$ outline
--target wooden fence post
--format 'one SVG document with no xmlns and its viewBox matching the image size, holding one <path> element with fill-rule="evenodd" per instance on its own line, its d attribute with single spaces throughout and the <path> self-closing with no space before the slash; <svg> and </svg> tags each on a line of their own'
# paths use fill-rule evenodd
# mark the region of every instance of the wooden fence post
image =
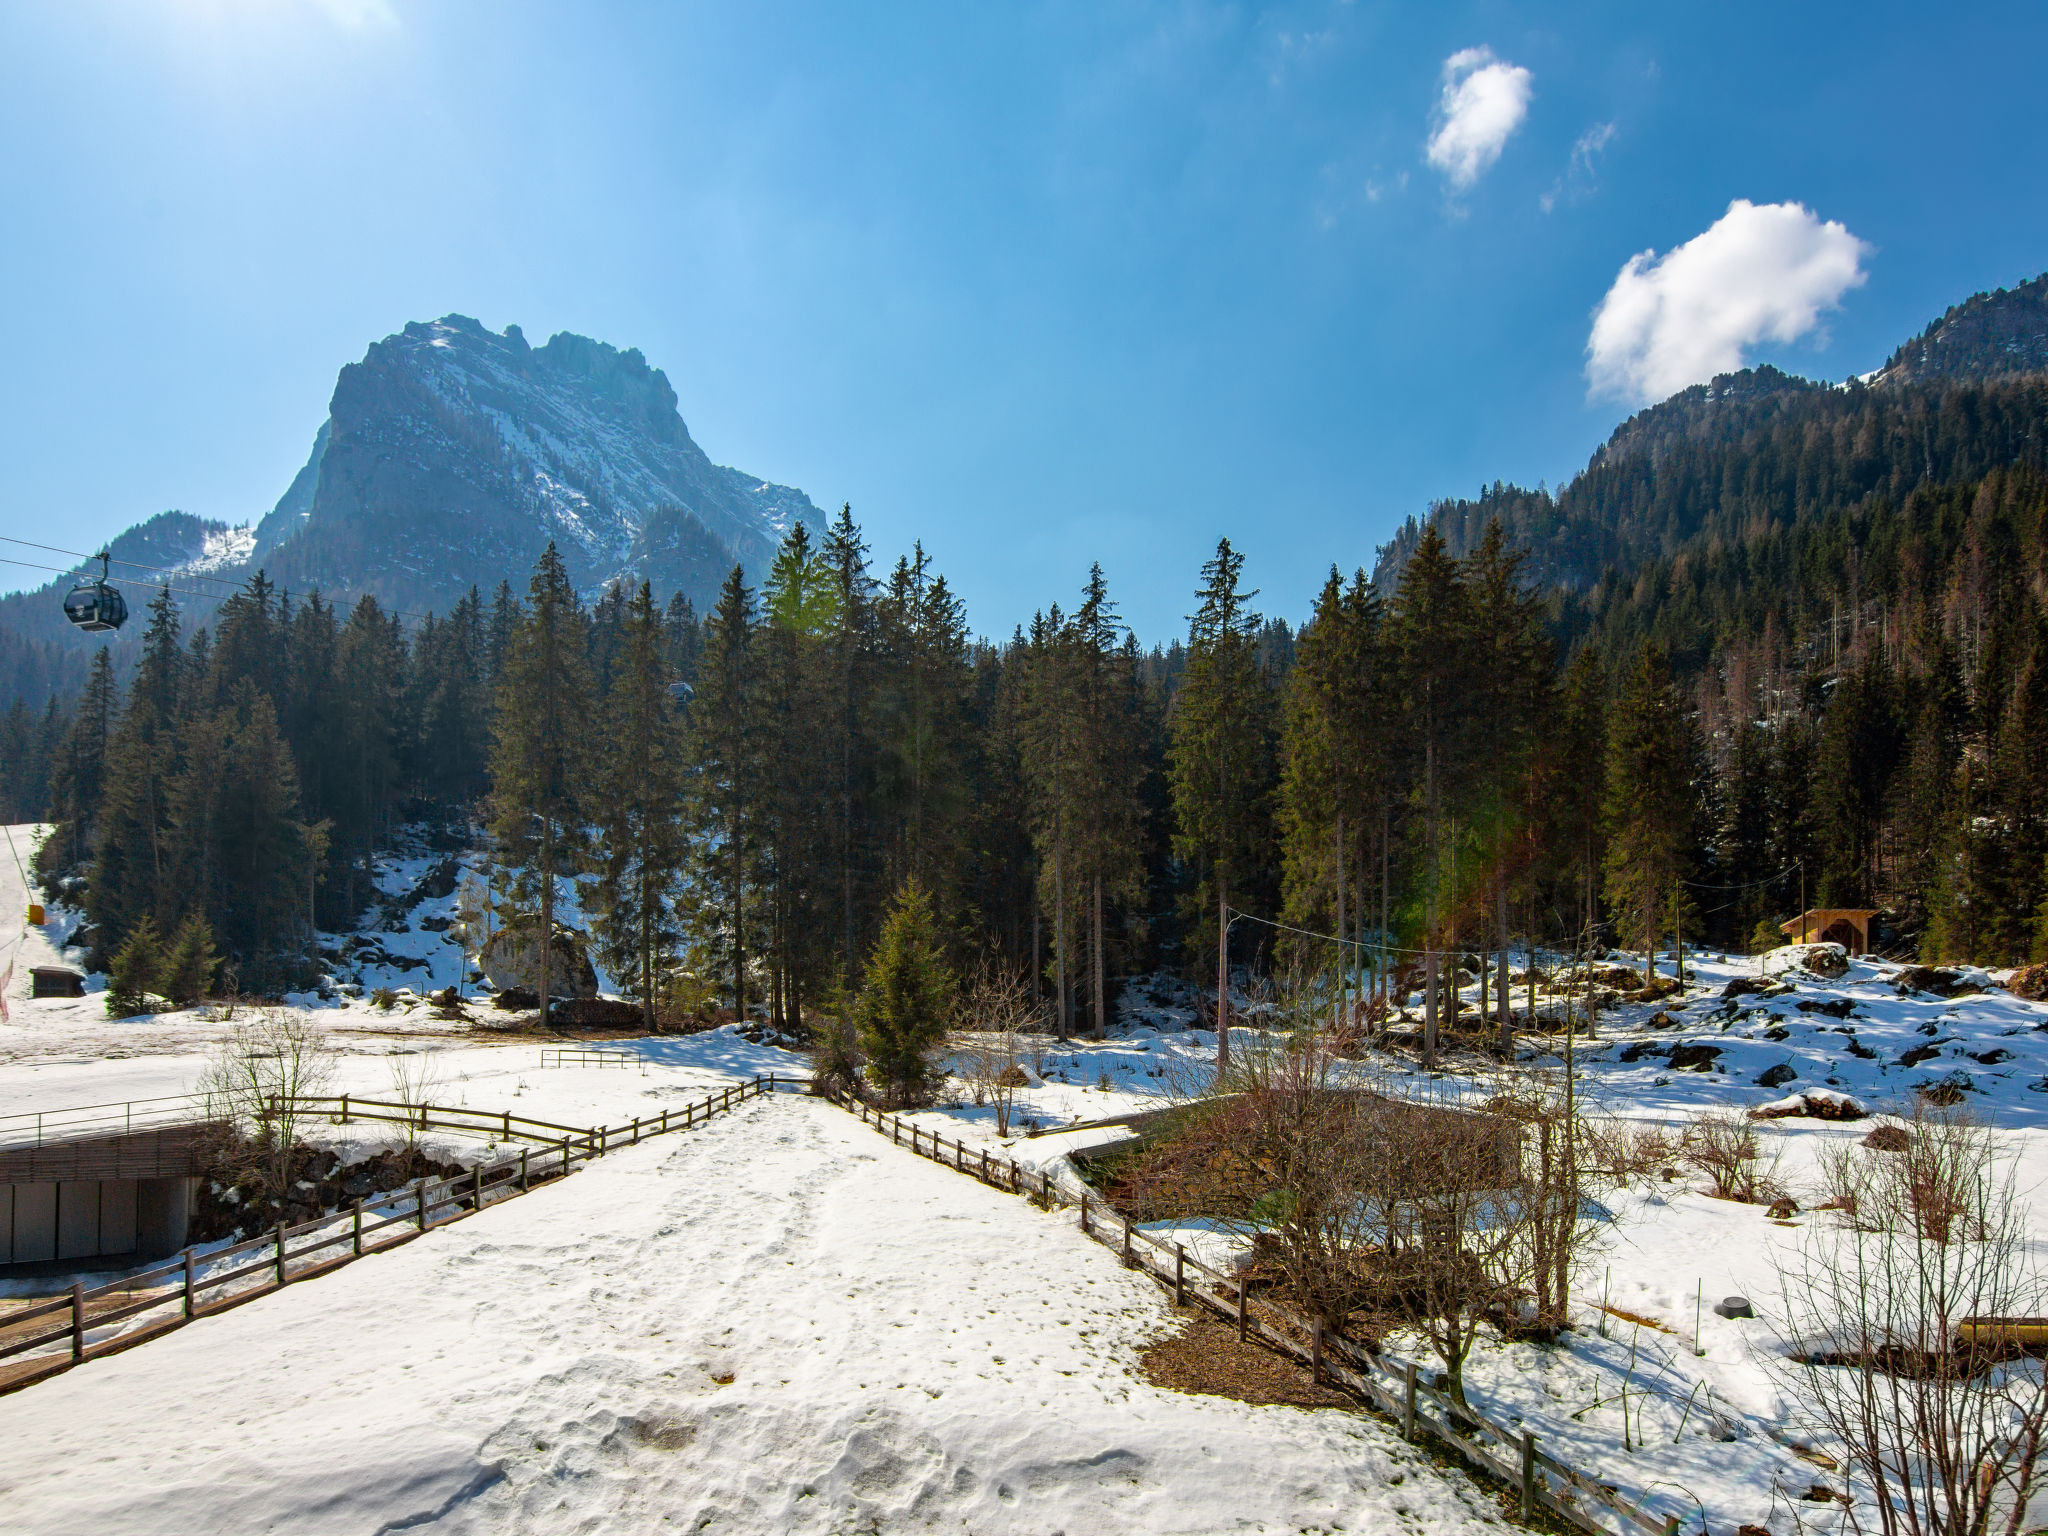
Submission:
<svg viewBox="0 0 2048 1536">
<path fill-rule="evenodd" d="M 1128 1214 L 1121 1213 L 1123 1222 L 1122 1249 L 1121 1259 L 1124 1267 L 1133 1267 L 1134 1261 L 1132 1247 L 1132 1223 Z"/>
<path fill-rule="evenodd" d="M 632 1123 L 632 1143 L 636 1145 L 641 1138 L 641 1118 L 636 1116 Z"/>
<path fill-rule="evenodd" d="M 281 1288 L 286 1282 L 286 1224 L 280 1220 L 275 1227 L 275 1266 L 276 1284 Z"/>
<path fill-rule="evenodd" d="M 85 1324 L 84 1286 L 82 1281 L 74 1281 L 71 1288 L 72 1314 L 72 1357 L 74 1361 L 82 1359 L 84 1354 Z"/>
<path fill-rule="evenodd" d="M 416 1184 L 416 1217 L 418 1231 L 425 1232 L 428 1226 L 427 1179 L 422 1177 Z"/>
<path fill-rule="evenodd" d="M 474 1209 L 479 1212 L 483 1209 L 484 1201 L 484 1170 L 481 1162 L 473 1166 L 474 1186 Z"/>
<path fill-rule="evenodd" d="M 1184 1307 L 1186 1303 L 1184 1275 L 1186 1252 L 1183 1244 L 1176 1243 L 1175 1291 L 1175 1307 Z"/>
<path fill-rule="evenodd" d="M 1532 1516 L 1535 1499 L 1536 1464 L 1535 1457 L 1535 1436 L 1527 1430 L 1522 1433 L 1520 1483 L 1521 1517 L 1525 1524 Z"/>
<path fill-rule="evenodd" d="M 1089 1212 L 1090 1198 L 1088 1194 L 1084 1192 L 1081 1203 L 1080 1212 L 1080 1225 L 1083 1235 L 1089 1234 Z"/>
<path fill-rule="evenodd" d="M 195 1262 L 192 1250 L 188 1247 L 183 1254 L 183 1316 L 189 1319 L 195 1315 L 196 1300 L 195 1285 Z"/>
<path fill-rule="evenodd" d="M 503 1111 L 503 1139 L 508 1143 L 511 1139 L 510 1117 L 509 1110 Z"/>
<path fill-rule="evenodd" d="M 362 1223 L 364 1202 L 360 1198 L 354 1201 L 352 1209 L 352 1253 L 354 1257 L 361 1257 L 363 1252 L 363 1240 Z M 188 1254 L 188 1275 L 190 1267 Z"/>
<path fill-rule="evenodd" d="M 562 1162 L 561 1173 L 565 1176 L 570 1167 L 570 1138 L 565 1135 L 561 1140 L 561 1158 Z"/>
<path fill-rule="evenodd" d="M 1248 1312 L 1245 1275 L 1240 1269 L 1237 1279 L 1237 1324 L 1239 1341 L 1243 1342 L 1247 1338 L 1248 1326 Z"/>
<path fill-rule="evenodd" d="M 1311 1382 L 1320 1385 L 1323 1377 L 1324 1339 L 1324 1324 L 1322 1318 L 1318 1317 L 1312 1320 L 1311 1333 Z"/>
<path fill-rule="evenodd" d="M 1402 1414 L 1402 1432 L 1404 1440 L 1413 1441 L 1415 1432 L 1417 1385 L 1417 1366 L 1411 1362 L 1406 1364 L 1404 1374 L 1404 1398 Z"/>
<path fill-rule="evenodd" d="M 526 1192 L 530 1188 L 529 1175 L 529 1157 L 530 1149 L 522 1145 L 520 1152 L 519 1186 L 522 1193 Z"/>
<path fill-rule="evenodd" d="M 349 1096 L 346 1092 L 340 1096 L 341 1109 L 340 1122 L 346 1125 L 349 1121 Z"/>
</svg>

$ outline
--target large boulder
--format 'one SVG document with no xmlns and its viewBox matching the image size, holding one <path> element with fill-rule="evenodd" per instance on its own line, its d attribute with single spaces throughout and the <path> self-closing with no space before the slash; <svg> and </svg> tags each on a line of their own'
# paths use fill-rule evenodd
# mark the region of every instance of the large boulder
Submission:
<svg viewBox="0 0 2048 1536">
<path fill-rule="evenodd" d="M 1955 970 L 1923 965 L 1912 965 L 1901 969 L 1896 978 L 1896 986 L 1902 996 L 1917 992 L 1943 997 L 1953 996 L 1962 984 L 1961 974 Z"/>
<path fill-rule="evenodd" d="M 1843 976 L 1848 971 L 1848 955 L 1844 946 L 1834 943 L 1809 943 L 1784 946 L 1766 953 L 1762 958 L 1762 968 L 1767 975 L 1779 975 L 1792 970 L 1802 970 L 1814 976 L 1831 979 Z"/>
<path fill-rule="evenodd" d="M 527 922 L 509 925 L 492 936 L 479 959 L 485 979 L 494 991 L 515 988 L 538 990 L 540 950 L 538 923 Z M 595 998 L 599 983 L 582 935 L 556 923 L 550 965 L 549 990 L 554 997 Z"/>
</svg>

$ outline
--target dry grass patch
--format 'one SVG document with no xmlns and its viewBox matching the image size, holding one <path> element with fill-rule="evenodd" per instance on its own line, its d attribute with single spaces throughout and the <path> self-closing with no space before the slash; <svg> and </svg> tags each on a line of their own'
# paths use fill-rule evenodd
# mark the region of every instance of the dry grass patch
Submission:
<svg viewBox="0 0 2048 1536">
<path fill-rule="evenodd" d="M 1312 1382 L 1308 1368 L 1251 1342 L 1240 1342 L 1233 1326 L 1198 1308 L 1174 1308 L 1176 1321 L 1173 1331 L 1154 1341 L 1140 1353 L 1139 1372 L 1148 1383 L 1164 1390 L 1200 1395 L 1213 1395 L 1258 1405 L 1356 1409 L 1358 1405 L 1342 1391 Z"/>
</svg>

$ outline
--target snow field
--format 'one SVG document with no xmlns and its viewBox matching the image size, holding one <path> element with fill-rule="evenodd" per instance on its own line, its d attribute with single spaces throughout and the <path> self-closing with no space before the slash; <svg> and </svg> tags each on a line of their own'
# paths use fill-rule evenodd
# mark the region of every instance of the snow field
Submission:
<svg viewBox="0 0 2048 1536">
<path fill-rule="evenodd" d="M 1168 1317 L 1158 1289 L 1062 1221 L 884 1144 L 854 1119 L 819 1101 L 779 1095 L 688 1133 L 615 1152 L 578 1175 L 413 1243 L 0 1400 L 0 1525 L 50 1536 L 196 1530 L 532 1532 L 945 1530 L 995 1533 L 1364 1530 L 1468 1531 L 1499 1526 L 1465 1479 L 1441 1473 L 1369 1418 L 1163 1394 L 1129 1374 L 1136 1350 Z"/>
</svg>

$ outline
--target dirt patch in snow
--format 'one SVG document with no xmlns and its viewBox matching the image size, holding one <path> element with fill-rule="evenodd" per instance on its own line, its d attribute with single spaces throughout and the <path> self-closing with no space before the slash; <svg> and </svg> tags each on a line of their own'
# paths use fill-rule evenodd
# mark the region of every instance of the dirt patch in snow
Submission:
<svg viewBox="0 0 2048 1536">
<path fill-rule="evenodd" d="M 1140 1354 L 1140 1373 L 1147 1382 L 1161 1389 L 1189 1394 L 1219 1396 L 1255 1405 L 1355 1409 L 1358 1404 L 1341 1392 L 1312 1382 L 1307 1368 L 1249 1342 L 1240 1342 L 1234 1328 L 1199 1308 L 1177 1308 L 1175 1330 L 1148 1345 Z"/>
</svg>

